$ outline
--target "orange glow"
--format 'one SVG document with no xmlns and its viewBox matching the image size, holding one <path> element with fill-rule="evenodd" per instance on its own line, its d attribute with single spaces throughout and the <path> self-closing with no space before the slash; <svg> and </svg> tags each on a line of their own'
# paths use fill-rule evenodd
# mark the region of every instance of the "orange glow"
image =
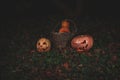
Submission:
<svg viewBox="0 0 120 80">
<path fill-rule="evenodd" d="M 61 27 L 59 31 L 60 33 L 69 32 L 70 32 L 69 28 L 70 24 L 67 20 L 63 20 L 61 24 Z"/>
</svg>

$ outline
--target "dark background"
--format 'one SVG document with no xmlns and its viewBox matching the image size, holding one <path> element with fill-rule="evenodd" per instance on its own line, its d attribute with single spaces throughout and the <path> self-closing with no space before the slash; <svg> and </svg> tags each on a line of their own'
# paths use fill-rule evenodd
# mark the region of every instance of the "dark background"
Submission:
<svg viewBox="0 0 120 80">
<path fill-rule="evenodd" d="M 7 0 L 3 0 L 5 1 L 1 1 L 1 11 L 2 15 L 0 16 L 9 17 L 7 16 L 12 17 L 14 17 L 29 16 L 29 17 L 34 16 L 38 16 L 55 15 L 70 15 L 70 14 L 78 16 L 88 15 L 92 16 L 90 15 L 99 16 L 111 16 L 118 17 L 118 16 L 120 12 L 119 11 L 119 2 L 116 0 L 109 0 L 111 1 L 107 0 L 16 0 L 18 1 L 9 0 L 11 1 Z"/>
<path fill-rule="evenodd" d="M 1 16 L 1 27 L 0 31 L 2 35 L 2 37 L 10 37 L 20 31 L 26 30 L 29 31 L 39 32 L 43 31 L 44 33 L 48 28 L 50 32 L 58 21 L 62 20 L 60 19 L 69 18 L 75 20 L 78 25 L 77 27 L 80 28 L 79 24 L 81 24 L 86 21 L 88 20 L 88 22 L 92 21 L 92 20 L 96 21 L 96 19 L 102 19 L 103 22 L 103 20 L 115 22 L 117 24 L 119 24 L 120 20 L 120 16 L 119 15 L 120 13 L 119 8 L 120 6 L 118 1 L 116 0 L 16 0 L 18 1 L 10 0 L 4 0 L 0 2 L 0 4 L 1 12 L 0 10 Z M 98 28 L 99 27 L 94 28 L 94 32 L 96 28 Z M 51 28 L 48 26 L 52 26 Z M 108 28 L 106 25 L 106 29 Z M 107 22 L 110 23 L 112 22 Z M 103 27 L 105 27 L 104 25 Z"/>
<path fill-rule="evenodd" d="M 62 19 L 67 18 L 69 18 L 76 21 L 76 22 L 78 29 L 80 29 L 82 30 L 77 30 L 81 33 L 83 28 L 83 32 L 85 33 L 88 32 L 89 28 L 90 27 L 91 27 L 91 33 L 94 31 L 98 32 L 100 28 L 102 32 L 102 28 L 106 28 L 106 30 L 111 27 L 107 27 L 110 25 L 104 26 L 102 26 L 98 27 L 99 25 L 95 27 L 89 26 L 86 26 L 85 28 L 80 25 L 85 23 L 83 22 L 87 22 L 91 23 L 90 21 L 96 22 L 96 19 L 100 19 L 104 22 L 103 20 L 108 21 L 107 23 L 115 22 L 115 24 L 119 25 L 120 19 L 119 13 L 120 14 L 119 8 L 120 6 L 118 1 L 114 0 L 19 0 L 15 1 L 11 0 L 4 0 L 0 2 L 1 6 L 0 4 L 1 12 L 0 10 L 1 16 L 1 28 L 0 30 L 1 34 L 2 38 L 1 36 L 2 43 L 6 40 L 11 39 L 11 37 L 18 32 L 25 31 L 25 30 L 29 32 L 36 32 L 36 34 L 45 33 L 47 28 L 50 32 L 52 30 L 56 23 Z M 116 28 L 112 26 L 111 29 L 114 29 L 119 30 L 119 28 Z M 84 32 L 85 29 L 86 31 L 87 32 Z M 84 24 L 88 25 L 86 23 Z M 98 22 L 99 24 L 99 20 Z M 50 27 L 51 26 L 53 27 Z"/>
</svg>

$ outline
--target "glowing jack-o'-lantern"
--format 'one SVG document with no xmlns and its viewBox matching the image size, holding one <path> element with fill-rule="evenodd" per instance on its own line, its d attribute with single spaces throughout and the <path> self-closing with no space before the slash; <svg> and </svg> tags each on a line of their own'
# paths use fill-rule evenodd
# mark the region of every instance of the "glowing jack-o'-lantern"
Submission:
<svg viewBox="0 0 120 80">
<path fill-rule="evenodd" d="M 92 36 L 88 35 L 80 35 L 75 37 L 74 37 L 71 42 L 71 47 L 73 48 L 78 52 L 82 52 L 87 51 L 92 48 L 93 44 L 93 40 Z"/>
<path fill-rule="evenodd" d="M 41 38 L 37 41 L 36 48 L 37 46 L 37 51 L 40 52 L 48 52 L 51 48 L 51 43 L 49 39 L 45 38 Z"/>
<path fill-rule="evenodd" d="M 69 28 L 70 24 L 70 22 L 66 20 L 63 20 L 61 24 L 61 29 L 60 27 L 59 33 L 70 32 Z"/>
</svg>

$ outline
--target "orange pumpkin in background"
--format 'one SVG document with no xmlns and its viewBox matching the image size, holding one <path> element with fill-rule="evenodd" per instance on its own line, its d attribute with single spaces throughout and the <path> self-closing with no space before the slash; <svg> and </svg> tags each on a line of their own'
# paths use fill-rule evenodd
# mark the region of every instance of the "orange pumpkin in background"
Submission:
<svg viewBox="0 0 120 80">
<path fill-rule="evenodd" d="M 63 20 L 61 24 L 61 28 L 59 29 L 59 33 L 63 33 L 68 32 L 66 33 L 70 32 L 69 28 L 70 24 L 69 21 L 65 20 Z"/>
<path fill-rule="evenodd" d="M 89 35 L 79 35 L 75 37 L 74 37 L 71 42 L 71 47 L 73 48 L 78 52 L 83 52 L 87 51 L 91 49 L 93 45 L 93 37 Z"/>
</svg>

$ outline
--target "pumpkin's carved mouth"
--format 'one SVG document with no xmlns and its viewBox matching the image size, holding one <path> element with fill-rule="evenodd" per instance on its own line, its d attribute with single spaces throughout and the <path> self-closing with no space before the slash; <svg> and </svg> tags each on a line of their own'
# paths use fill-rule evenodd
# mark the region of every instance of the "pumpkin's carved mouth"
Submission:
<svg viewBox="0 0 120 80">
<path fill-rule="evenodd" d="M 81 50 L 86 50 L 88 46 L 88 44 L 85 45 L 85 46 L 77 48 Z"/>
<path fill-rule="evenodd" d="M 46 48 L 42 48 L 43 50 L 47 50 L 48 48 L 47 46 Z"/>
<path fill-rule="evenodd" d="M 80 50 L 86 50 L 88 46 L 87 41 L 86 40 L 82 40 L 84 41 L 80 43 L 81 45 L 77 48 Z"/>
<path fill-rule="evenodd" d="M 42 48 L 42 45 L 40 48 L 36 48 L 41 51 L 45 51 L 49 49 L 49 47 Z"/>
</svg>

